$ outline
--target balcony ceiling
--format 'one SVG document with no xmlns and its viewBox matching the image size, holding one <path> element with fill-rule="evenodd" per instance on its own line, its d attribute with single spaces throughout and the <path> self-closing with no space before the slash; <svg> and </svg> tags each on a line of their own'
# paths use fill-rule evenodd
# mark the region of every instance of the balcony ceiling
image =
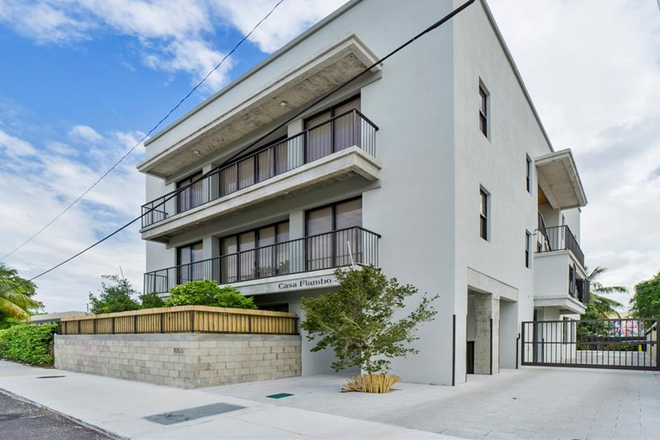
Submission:
<svg viewBox="0 0 660 440">
<path fill-rule="evenodd" d="M 165 178 L 196 162 L 203 162 L 207 156 L 216 155 L 224 148 L 267 125 L 283 118 L 361 72 L 377 59 L 356 37 L 351 36 L 301 65 L 288 70 L 284 75 L 231 108 L 224 108 L 221 103 L 222 95 L 209 99 L 218 101 L 191 113 L 157 136 L 148 143 L 147 157 L 137 168 L 142 172 Z M 284 108 L 278 104 L 283 101 L 288 102 Z"/>
<path fill-rule="evenodd" d="M 570 149 L 566 149 L 536 158 L 535 161 L 538 172 L 538 184 L 549 204 L 555 209 L 568 209 L 586 206 L 587 202 L 586 196 Z"/>
</svg>

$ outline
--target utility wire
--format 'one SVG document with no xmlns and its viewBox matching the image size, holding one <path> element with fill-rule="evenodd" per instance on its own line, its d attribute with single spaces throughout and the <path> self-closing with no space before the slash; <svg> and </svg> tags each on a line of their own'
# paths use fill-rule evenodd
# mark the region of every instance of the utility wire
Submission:
<svg viewBox="0 0 660 440">
<path fill-rule="evenodd" d="M 395 49 L 391 52 L 368 67 L 356 75 L 320 97 L 300 110 L 266 134 L 242 149 L 213 170 L 205 175 L 224 166 L 230 161 L 289 123 L 305 112 L 317 105 L 328 97 L 355 81 L 363 75 L 382 63 L 421 37 L 437 28 L 448 21 L 471 5 L 476 0 L 469 0 L 450 13 Z M 205 176 L 203 176 L 184 186 L 173 192 L 159 203 L 103 238 L 65 260 L 35 276 L 27 281 L 31 282 L 60 267 L 102 243 L 130 226 L 168 201 L 175 197 L 183 191 L 202 180 Z M 0 293 L 1 294 L 13 289 L 8 289 Z"/>
<path fill-rule="evenodd" d="M 27 244 L 43 232 L 81 200 L 121 163 L 164 122 L 200 87 L 204 84 L 209 77 L 249 38 L 252 34 L 280 5 L 285 0 L 279 0 L 267 14 L 253 27 L 251 31 L 247 34 L 234 46 L 232 50 L 225 55 L 215 66 L 160 120 L 130 149 L 86 190 L 74 200 L 61 212 L 38 231 L 21 244 L 5 255 L 0 258 L 0 261 L 3 261 Z"/>
</svg>

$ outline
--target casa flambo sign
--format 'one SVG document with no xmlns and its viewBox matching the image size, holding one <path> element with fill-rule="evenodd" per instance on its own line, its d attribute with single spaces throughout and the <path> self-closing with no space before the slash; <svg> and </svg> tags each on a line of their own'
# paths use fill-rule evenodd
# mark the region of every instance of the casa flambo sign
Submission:
<svg viewBox="0 0 660 440">
<path fill-rule="evenodd" d="M 279 283 L 276 287 L 280 290 L 283 290 L 305 288 L 312 288 L 335 285 L 337 282 L 335 278 L 325 277 L 321 277 L 317 278 L 307 278 Z"/>
</svg>

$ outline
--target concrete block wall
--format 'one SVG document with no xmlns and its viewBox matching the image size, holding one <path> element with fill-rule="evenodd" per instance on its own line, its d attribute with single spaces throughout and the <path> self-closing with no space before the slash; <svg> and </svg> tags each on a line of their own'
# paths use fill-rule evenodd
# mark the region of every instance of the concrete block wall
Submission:
<svg viewBox="0 0 660 440">
<path fill-rule="evenodd" d="M 193 388 L 297 376 L 301 375 L 301 337 L 296 335 L 245 335 L 180 333 L 174 334 L 56 335 L 54 344 L 55 367 L 59 369 L 184 388 Z"/>
</svg>

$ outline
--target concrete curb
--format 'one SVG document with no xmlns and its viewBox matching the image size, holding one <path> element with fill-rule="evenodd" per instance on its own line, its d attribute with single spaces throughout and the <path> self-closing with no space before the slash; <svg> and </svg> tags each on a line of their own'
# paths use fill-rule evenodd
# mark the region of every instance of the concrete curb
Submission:
<svg viewBox="0 0 660 440">
<path fill-rule="evenodd" d="M 87 428 L 116 440 L 130 440 L 126 437 L 120 436 L 112 432 L 99 427 L 61 412 L 35 401 L 31 400 L 0 387 L 0 393 L 4 394 L 25 403 L 33 405 L 40 408 L 45 409 L 58 415 L 64 418 Z"/>
</svg>

